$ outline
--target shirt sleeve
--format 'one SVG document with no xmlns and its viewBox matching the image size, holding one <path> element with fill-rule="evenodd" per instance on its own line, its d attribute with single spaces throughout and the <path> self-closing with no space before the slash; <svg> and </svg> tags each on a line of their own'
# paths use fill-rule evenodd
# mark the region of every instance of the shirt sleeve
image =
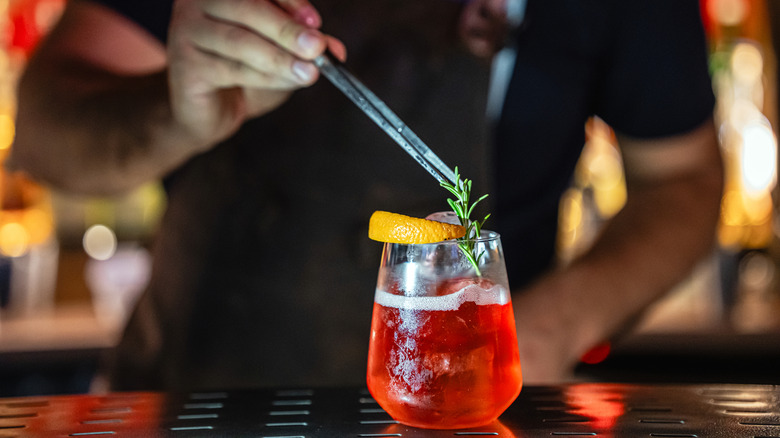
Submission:
<svg viewBox="0 0 780 438">
<path fill-rule="evenodd" d="M 708 66 L 707 45 L 698 2 L 693 0 L 619 1 L 618 11 L 619 19 L 615 20 L 615 34 L 610 47 L 596 103 L 596 113 L 618 132 L 640 138 L 654 138 L 684 133 L 694 128 L 712 116 L 715 102 Z"/>
<path fill-rule="evenodd" d="M 161 42 L 166 43 L 168 27 L 171 18 L 172 0 L 89 0 L 96 3 L 101 4 L 114 10 L 136 23 L 146 30 Z"/>
</svg>

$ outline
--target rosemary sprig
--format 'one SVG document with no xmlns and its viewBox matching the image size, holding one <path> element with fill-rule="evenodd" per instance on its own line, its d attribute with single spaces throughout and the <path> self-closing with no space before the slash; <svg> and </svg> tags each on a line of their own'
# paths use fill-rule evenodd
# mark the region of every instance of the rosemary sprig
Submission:
<svg viewBox="0 0 780 438">
<path fill-rule="evenodd" d="M 486 193 L 469 206 L 472 185 L 472 181 L 467 179 L 461 180 L 459 172 L 457 167 L 454 168 L 455 178 L 457 182 L 454 186 L 450 181 L 441 181 L 440 185 L 454 195 L 455 199 L 448 198 L 447 202 L 456 214 L 462 226 L 466 227 L 466 234 L 459 241 L 458 245 L 466 257 L 474 267 L 478 276 L 482 275 L 479 266 L 479 262 L 484 253 L 477 254 L 474 240 L 480 237 L 482 227 L 491 214 L 486 215 L 481 221 L 477 220 L 471 220 L 470 217 L 476 205 L 488 196 Z"/>
</svg>

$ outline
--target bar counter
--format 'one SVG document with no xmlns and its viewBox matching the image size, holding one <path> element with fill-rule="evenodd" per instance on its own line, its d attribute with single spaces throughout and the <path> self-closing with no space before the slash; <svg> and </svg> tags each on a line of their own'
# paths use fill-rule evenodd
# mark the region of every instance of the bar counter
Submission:
<svg viewBox="0 0 780 438">
<path fill-rule="evenodd" d="M 140 437 L 238 437 L 293 438 L 328 437 L 455 437 L 459 436 L 538 437 L 563 436 L 654 437 L 780 437 L 780 386 L 728 384 L 675 384 L 671 385 L 607 383 L 572 383 L 558 386 L 531 386 L 523 388 L 521 395 L 498 421 L 484 427 L 465 430 L 421 430 L 397 424 L 376 403 L 365 388 L 275 388 L 251 390 L 186 393 L 145 392 L 22 397 L 0 399 L 0 437 L 68 437 L 91 436 Z"/>
</svg>

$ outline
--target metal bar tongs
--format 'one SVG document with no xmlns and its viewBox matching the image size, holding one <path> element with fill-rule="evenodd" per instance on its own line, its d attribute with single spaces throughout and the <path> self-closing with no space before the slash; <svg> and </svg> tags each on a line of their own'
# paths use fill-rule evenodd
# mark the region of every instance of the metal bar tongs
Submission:
<svg viewBox="0 0 780 438">
<path fill-rule="evenodd" d="M 314 59 L 314 63 L 323 75 L 351 100 L 425 169 L 440 182 L 447 181 L 457 185 L 455 174 L 435 153 L 431 151 L 419 137 L 381 100 L 345 68 L 342 63 L 326 52 Z"/>
</svg>

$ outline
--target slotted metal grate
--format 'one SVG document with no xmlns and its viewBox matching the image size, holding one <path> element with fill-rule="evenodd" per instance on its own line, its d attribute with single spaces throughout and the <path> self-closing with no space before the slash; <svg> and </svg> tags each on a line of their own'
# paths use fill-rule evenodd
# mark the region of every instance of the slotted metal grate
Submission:
<svg viewBox="0 0 780 438">
<path fill-rule="evenodd" d="M 764 385 L 641 385 L 584 383 L 558 386 L 525 387 L 517 400 L 497 422 L 477 429 L 440 431 L 422 430 L 400 425 L 381 409 L 364 388 L 274 389 L 181 394 L 145 392 L 0 399 L 0 437 L 220 437 L 287 438 L 338 437 L 546 437 L 731 437 L 780 438 L 780 386 Z"/>
</svg>

